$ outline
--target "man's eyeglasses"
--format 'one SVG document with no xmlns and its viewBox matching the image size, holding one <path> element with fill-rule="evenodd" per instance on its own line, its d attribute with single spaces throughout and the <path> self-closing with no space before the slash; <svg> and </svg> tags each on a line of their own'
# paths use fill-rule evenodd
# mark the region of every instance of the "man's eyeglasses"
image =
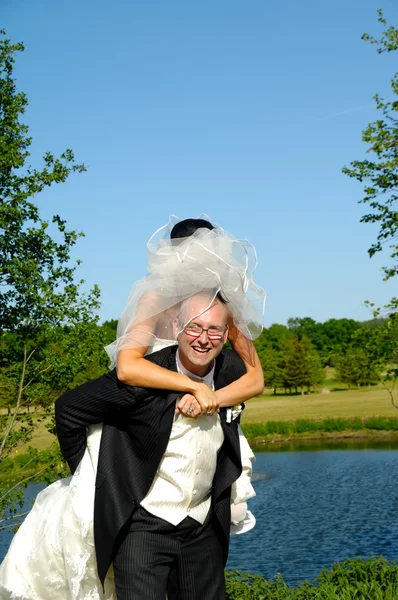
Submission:
<svg viewBox="0 0 398 600">
<path fill-rule="evenodd" d="M 216 327 L 204 328 L 196 324 L 189 324 L 182 330 L 188 335 L 196 338 L 201 336 L 204 331 L 206 332 L 209 339 L 212 340 L 219 340 L 223 337 L 225 333 L 225 329 L 218 328 Z"/>
</svg>

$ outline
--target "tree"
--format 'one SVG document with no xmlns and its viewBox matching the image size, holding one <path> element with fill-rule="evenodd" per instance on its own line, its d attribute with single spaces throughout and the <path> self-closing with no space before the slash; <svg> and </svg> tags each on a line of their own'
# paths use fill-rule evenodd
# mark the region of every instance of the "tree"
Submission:
<svg viewBox="0 0 398 600">
<path fill-rule="evenodd" d="M 362 139 L 368 146 L 369 159 L 351 162 L 350 167 L 344 167 L 342 172 L 365 184 L 363 197 L 359 202 L 366 204 L 372 209 L 362 217 L 361 222 L 378 224 L 379 228 L 376 240 L 368 250 L 370 258 L 388 246 L 391 263 L 383 267 L 385 281 L 398 274 L 398 124 L 398 71 L 393 76 L 391 82 L 392 99 L 387 101 L 378 94 L 374 96 L 377 111 L 380 111 L 381 117 L 368 125 L 362 133 Z M 375 336 L 372 349 L 373 358 L 380 367 L 381 381 L 386 386 L 395 407 L 393 391 L 398 374 L 397 365 L 398 343 L 396 317 L 398 309 L 398 298 L 394 297 L 385 308 L 388 310 L 386 327 L 380 328 Z M 362 39 L 375 45 L 378 53 L 382 54 L 398 51 L 398 27 L 387 24 L 382 10 L 378 10 L 378 20 L 384 29 L 379 40 L 365 32 Z M 375 308 L 373 304 L 368 303 L 374 310 L 374 316 L 379 317 L 381 308 Z"/>
<path fill-rule="evenodd" d="M 264 374 L 264 384 L 266 388 L 272 388 L 275 396 L 278 388 L 283 387 L 283 359 L 280 351 L 273 348 L 271 344 L 262 349 L 259 355 Z"/>
<path fill-rule="evenodd" d="M 384 320 L 384 325 L 375 329 L 362 329 L 357 331 L 353 338 L 353 345 L 361 351 L 365 356 L 374 377 L 378 379 L 388 393 L 393 405 L 398 408 L 394 396 L 394 390 L 398 375 L 398 312 L 390 313 L 388 318 Z"/>
<path fill-rule="evenodd" d="M 319 356 L 312 346 L 310 341 L 305 338 L 300 339 L 296 335 L 286 343 L 284 355 L 284 378 L 285 386 L 290 389 L 295 388 L 296 392 L 300 388 L 303 395 L 305 386 L 309 392 L 311 387 L 321 384 L 324 378 L 324 373 Z"/>
<path fill-rule="evenodd" d="M 254 342 L 255 347 L 258 352 L 270 345 L 277 350 L 281 350 L 283 344 L 286 339 L 290 339 L 293 335 L 291 331 L 285 326 L 280 324 L 273 324 L 268 328 L 264 328 L 261 334 Z"/>
<path fill-rule="evenodd" d="M 332 366 L 334 355 L 339 353 L 342 347 L 351 341 L 351 337 L 354 332 L 361 324 L 351 319 L 331 319 L 323 323 L 318 323 L 308 317 L 304 318 L 290 318 L 288 321 L 289 330 L 295 333 L 300 339 L 304 338 L 309 339 L 321 358 L 323 367 L 327 365 Z"/>
<path fill-rule="evenodd" d="M 392 264 L 384 267 L 385 280 L 398 274 L 398 212 L 397 208 L 398 192 L 398 71 L 391 80 L 391 87 L 394 100 L 387 101 L 376 93 L 374 97 L 377 109 L 381 114 L 381 118 L 369 124 L 362 133 L 362 140 L 368 144 L 368 152 L 372 157 L 366 160 L 350 162 L 350 167 L 343 167 L 343 173 L 365 184 L 364 191 L 364 197 L 358 202 L 366 204 L 370 207 L 371 211 L 362 217 L 361 222 L 379 224 L 379 230 L 376 241 L 368 250 L 370 257 L 384 249 L 386 244 L 388 244 Z M 363 34 L 362 39 L 376 45 L 378 53 L 393 52 L 398 50 L 398 27 L 388 26 L 381 10 L 378 10 L 378 20 L 385 28 L 379 40 L 368 34 Z"/>
<path fill-rule="evenodd" d="M 376 368 L 375 362 L 370 355 L 360 348 L 352 347 L 348 349 L 339 357 L 337 365 L 337 371 L 339 379 L 350 387 L 353 385 L 359 387 L 362 385 L 369 385 L 377 383 L 379 379 L 379 374 Z"/>
<path fill-rule="evenodd" d="M 64 182 L 74 173 L 83 173 L 86 169 L 83 164 L 76 164 L 73 152 L 67 149 L 58 159 L 50 153 L 44 154 L 44 166 L 38 170 L 28 164 L 29 148 L 32 142 L 28 127 L 20 121 L 28 102 L 26 95 L 17 90 L 13 72 L 16 54 L 25 50 L 22 44 L 12 44 L 1 29 L 0 34 L 0 341 L 0 385 L 15 405 L 13 414 L 2 417 L 0 424 L 0 460 L 4 459 L 19 442 L 29 440 L 33 425 L 25 427 L 20 411 L 23 402 L 37 401 L 60 378 L 63 386 L 70 384 L 76 374 L 76 367 L 84 350 L 83 323 L 88 336 L 90 325 L 96 322 L 96 311 L 99 305 L 99 291 L 96 286 L 85 295 L 81 293 L 82 280 L 76 282 L 76 270 L 80 262 L 72 263 L 70 256 L 71 249 L 83 234 L 67 228 L 66 222 L 56 213 L 50 223 L 42 218 L 35 200 L 37 195 L 47 187 Z M 0 514 L 12 496 L 0 488 Z M 74 332 L 79 334 L 69 346 L 66 341 Z M 69 352 L 69 370 L 62 365 Z M 95 329 L 91 329 L 91 339 Z M 67 337 L 65 327 L 69 328 Z"/>
</svg>

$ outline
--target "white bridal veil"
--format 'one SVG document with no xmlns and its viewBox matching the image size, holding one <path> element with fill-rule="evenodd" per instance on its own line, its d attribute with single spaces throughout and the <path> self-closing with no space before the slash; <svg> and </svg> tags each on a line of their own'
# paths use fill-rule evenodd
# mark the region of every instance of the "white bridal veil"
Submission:
<svg viewBox="0 0 398 600">
<path fill-rule="evenodd" d="M 146 347 L 151 348 L 157 341 L 168 340 L 176 340 L 179 331 L 198 314 L 183 317 L 182 307 L 185 300 L 198 293 L 207 294 L 209 307 L 218 293 L 226 303 L 235 325 L 247 338 L 254 340 L 262 332 L 265 301 L 265 290 L 254 283 L 253 274 L 257 264 L 257 255 L 254 247 L 245 239 L 238 239 L 213 223 L 214 229 L 201 228 L 189 237 L 170 240 L 171 229 L 180 220 L 172 214 L 167 224 L 156 231 L 147 243 L 147 276 L 133 284 L 127 303 L 118 323 L 117 340 L 105 348 L 111 360 L 111 367 L 115 366 L 118 352 L 122 348 Z M 209 220 L 205 214 L 200 217 Z"/>
</svg>

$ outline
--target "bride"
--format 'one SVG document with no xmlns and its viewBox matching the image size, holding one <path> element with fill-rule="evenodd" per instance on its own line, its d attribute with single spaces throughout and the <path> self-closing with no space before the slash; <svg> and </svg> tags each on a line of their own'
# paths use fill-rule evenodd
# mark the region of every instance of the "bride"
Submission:
<svg viewBox="0 0 398 600">
<path fill-rule="evenodd" d="M 261 332 L 265 296 L 263 290 L 254 284 L 252 274 L 255 267 L 250 261 L 256 256 L 248 241 L 236 239 L 204 218 L 179 221 L 172 217 L 167 225 L 159 229 L 148 242 L 148 275 L 134 285 L 119 323 L 116 341 L 106 348 L 120 381 L 129 385 L 166 389 L 184 393 L 176 410 L 191 417 L 212 413 L 218 408 L 238 405 L 263 391 L 263 376 L 260 363 L 251 341 Z M 88 428 L 86 451 L 73 477 L 55 482 L 39 494 L 32 510 L 15 536 L 0 569 L 0 600 L 116 600 L 112 569 L 108 572 L 103 589 L 97 576 L 93 527 L 93 513 L 96 471 L 101 438 L 102 424 Z M 144 356 L 176 342 L 174 322 L 182 320 L 179 308 L 184 300 L 203 290 L 212 290 L 213 295 L 221 294 L 230 311 L 229 340 L 246 365 L 246 374 L 232 384 L 215 392 L 201 382 L 193 381 L 186 375 L 169 371 L 147 361 Z M 253 454 L 240 429 L 243 474 L 233 486 L 231 501 L 231 533 L 241 533 L 252 528 L 256 520 L 247 509 L 246 501 L 255 494 L 250 482 Z M 240 406 L 230 411 L 230 418 L 235 418 L 241 410 Z"/>
</svg>

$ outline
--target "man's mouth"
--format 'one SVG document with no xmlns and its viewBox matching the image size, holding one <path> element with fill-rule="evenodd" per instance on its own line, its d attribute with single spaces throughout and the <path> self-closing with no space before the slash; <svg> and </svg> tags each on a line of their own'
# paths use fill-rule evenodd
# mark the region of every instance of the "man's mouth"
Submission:
<svg viewBox="0 0 398 600">
<path fill-rule="evenodd" d="M 203 348 L 195 346 L 192 346 L 193 351 L 197 354 L 202 356 L 207 354 L 209 353 L 211 349 L 209 348 Z"/>
</svg>

